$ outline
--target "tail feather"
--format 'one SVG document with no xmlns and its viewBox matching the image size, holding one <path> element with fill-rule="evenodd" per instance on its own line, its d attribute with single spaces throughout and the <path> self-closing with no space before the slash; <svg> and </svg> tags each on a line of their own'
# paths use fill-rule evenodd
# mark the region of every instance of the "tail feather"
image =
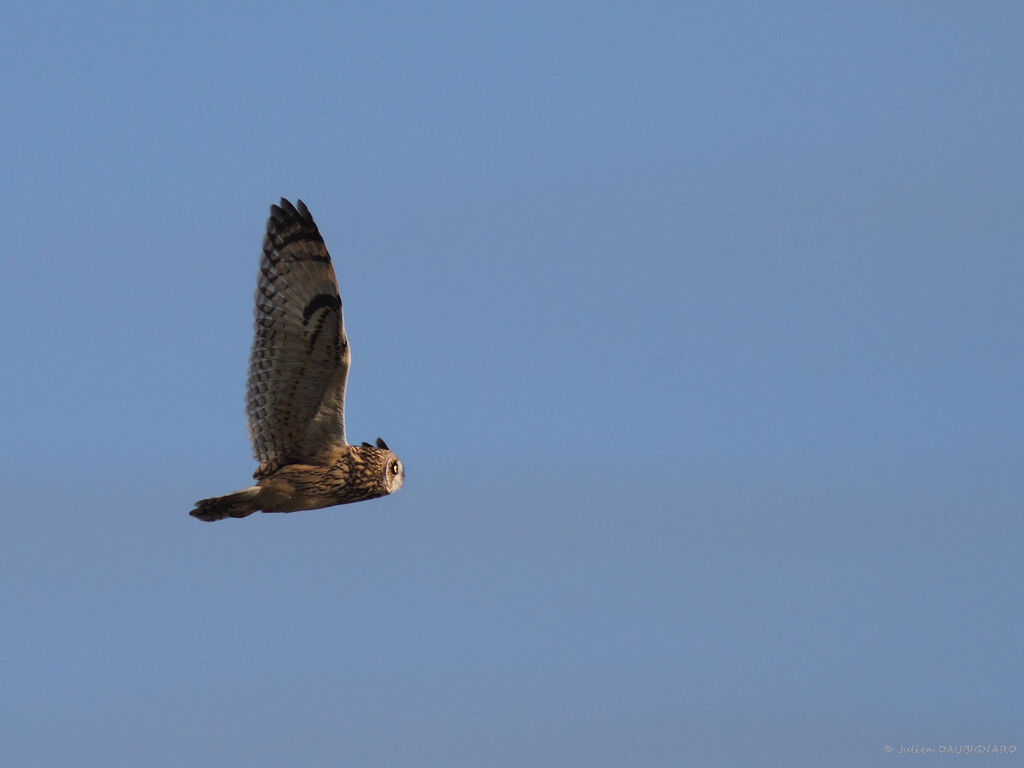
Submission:
<svg viewBox="0 0 1024 768">
<path fill-rule="evenodd" d="M 209 522 L 220 520 L 230 517 L 239 518 L 247 516 L 260 509 L 258 498 L 260 489 L 257 485 L 236 492 L 221 496 L 197 501 L 196 506 L 190 513 L 193 517 Z"/>
</svg>

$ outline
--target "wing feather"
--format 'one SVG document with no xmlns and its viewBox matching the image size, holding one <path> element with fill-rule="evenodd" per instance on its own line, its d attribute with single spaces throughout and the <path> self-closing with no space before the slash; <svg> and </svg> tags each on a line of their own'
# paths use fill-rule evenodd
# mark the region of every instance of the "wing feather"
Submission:
<svg viewBox="0 0 1024 768">
<path fill-rule="evenodd" d="M 267 475 L 283 464 L 308 462 L 330 450 L 345 445 L 344 402 L 350 355 L 343 322 L 342 305 L 332 262 L 314 220 L 301 200 L 295 206 L 283 198 L 279 206 L 273 204 L 264 237 L 255 302 L 255 333 L 250 358 L 246 401 L 248 425 L 254 454 L 260 464 L 256 477 Z"/>
</svg>

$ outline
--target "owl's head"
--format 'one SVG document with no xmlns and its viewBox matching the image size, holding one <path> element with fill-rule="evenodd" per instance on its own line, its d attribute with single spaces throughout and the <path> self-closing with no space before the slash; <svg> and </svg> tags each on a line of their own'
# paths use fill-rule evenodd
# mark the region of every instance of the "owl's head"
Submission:
<svg viewBox="0 0 1024 768">
<path fill-rule="evenodd" d="M 391 494 L 402 488 L 404 481 L 404 467 L 401 461 L 388 447 L 382 438 L 377 437 L 375 447 L 366 442 L 361 443 L 361 447 L 371 449 L 375 455 L 376 462 L 383 474 L 380 480 L 386 494 Z"/>
</svg>

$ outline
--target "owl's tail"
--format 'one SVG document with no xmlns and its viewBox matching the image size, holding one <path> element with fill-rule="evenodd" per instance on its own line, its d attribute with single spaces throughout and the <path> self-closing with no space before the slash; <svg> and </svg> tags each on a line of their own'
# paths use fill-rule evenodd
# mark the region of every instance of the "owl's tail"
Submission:
<svg viewBox="0 0 1024 768">
<path fill-rule="evenodd" d="M 253 486 L 227 495 L 196 501 L 196 508 L 189 513 L 194 517 L 209 522 L 220 520 L 230 517 L 239 518 L 247 516 L 260 509 L 258 498 L 260 489 L 258 486 Z"/>
</svg>

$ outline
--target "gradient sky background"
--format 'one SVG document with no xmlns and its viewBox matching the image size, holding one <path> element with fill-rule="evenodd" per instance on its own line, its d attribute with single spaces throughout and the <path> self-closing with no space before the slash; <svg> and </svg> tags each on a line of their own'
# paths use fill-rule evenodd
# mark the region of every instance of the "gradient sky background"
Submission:
<svg viewBox="0 0 1024 768">
<path fill-rule="evenodd" d="M 950 758 L 883 755 L 883 746 L 1016 745 L 1014 758 L 956 757 L 957 766 L 1018 764 L 1024 757 L 1024 518 L 1024 308 L 1024 13 L 1018 3 L 885 2 L 845 3 L 199 3 L 27 3 L 8 6 L 0 32 L 3 223 L 3 557 L 0 561 L 0 754 L 18 766 L 786 766 L 945 765 Z M 384 436 L 407 464 L 406 488 L 397 496 L 353 506 L 205 525 L 187 516 L 194 500 L 244 487 L 253 469 L 242 401 L 259 249 L 268 206 L 282 195 L 307 201 L 335 259 L 353 353 L 347 420 L 353 441 Z"/>
</svg>

